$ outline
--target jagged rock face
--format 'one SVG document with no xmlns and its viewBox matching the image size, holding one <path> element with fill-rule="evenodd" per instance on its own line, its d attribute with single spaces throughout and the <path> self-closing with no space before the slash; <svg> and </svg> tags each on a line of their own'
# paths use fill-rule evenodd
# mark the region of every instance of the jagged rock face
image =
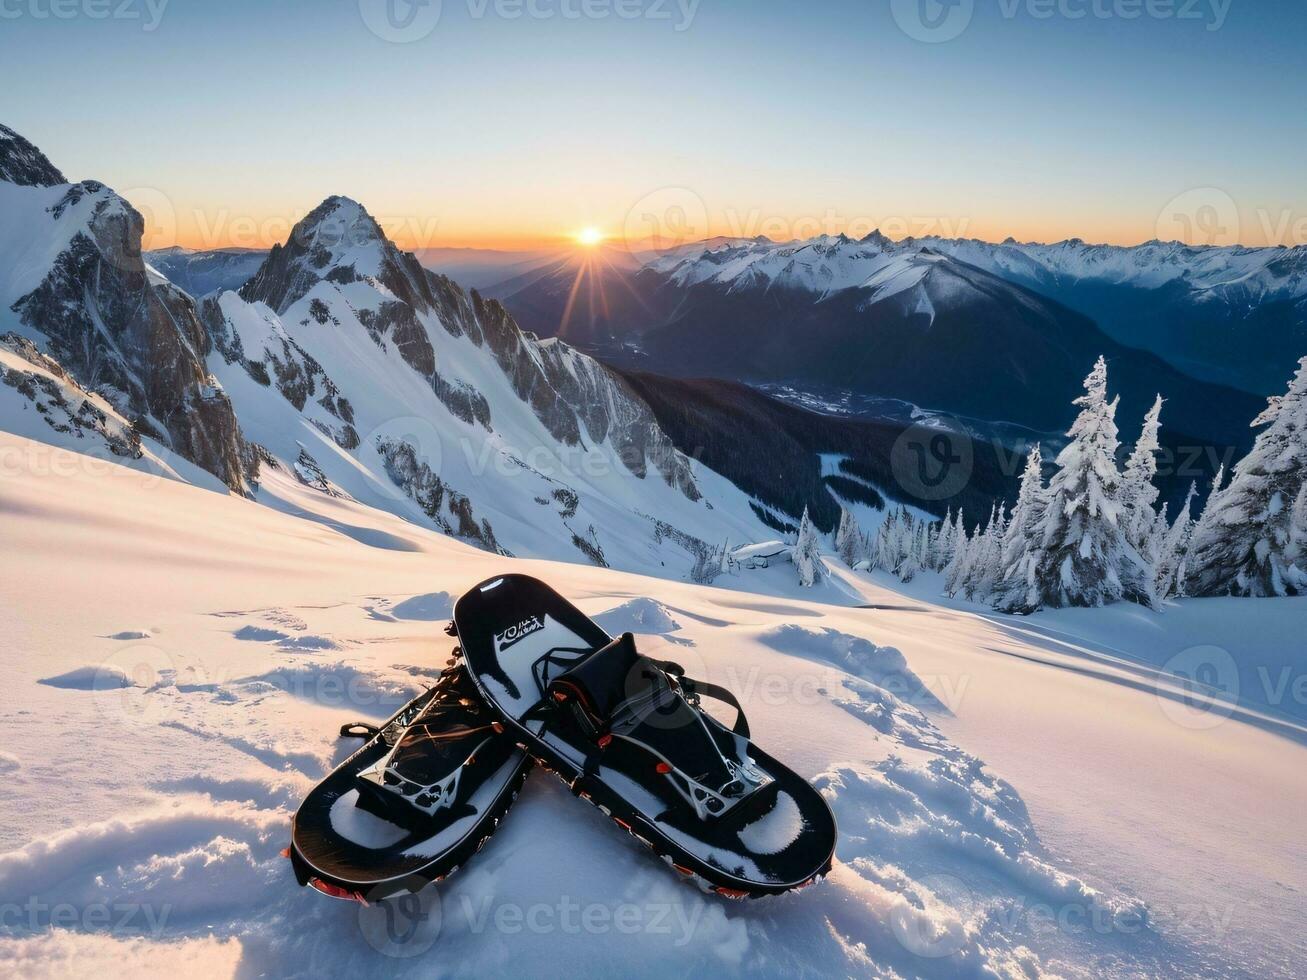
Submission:
<svg viewBox="0 0 1307 980">
<path fill-rule="evenodd" d="M 0 382 L 14 390 L 25 399 L 55 433 L 102 443 L 112 456 L 138 460 L 142 455 L 140 435 L 134 428 L 108 413 L 51 358 L 41 353 L 31 341 L 12 332 L 0 336 L 0 350 L 14 354 L 19 363 L 16 367 L 0 366 Z"/>
<path fill-rule="evenodd" d="M 9 128 L 0 124 L 0 180 L 22 186 L 35 186 L 46 187 L 67 183 L 62 173 L 32 144 Z"/>
<path fill-rule="evenodd" d="M 139 253 L 144 221 L 130 205 L 102 185 L 91 181 L 73 185 L 39 220 L 55 222 L 73 219 L 88 207 L 86 224 L 73 234 L 38 286 L 11 305 L 21 323 L 47 337 L 49 352 L 84 388 L 101 392 L 144 432 L 218 477 L 233 491 L 244 492 L 258 468 L 242 439 L 236 417 L 225 394 L 212 382 L 203 361 L 211 345 L 190 298 L 165 282 L 152 282 Z"/>
<path fill-rule="evenodd" d="M 663 433 L 652 411 L 626 379 L 561 342 L 543 341 L 522 331 L 502 306 L 421 267 L 415 258 L 395 247 L 359 204 L 337 196 L 313 210 L 239 291 L 206 297 L 200 312 L 217 351 L 209 365 L 224 382 L 255 439 L 307 486 L 394 511 L 486 549 L 636 567 L 647 561 L 694 561 L 700 554 L 686 544 L 724 535 L 749 540 L 758 530 L 748 501 L 714 475 L 700 474 Z M 674 523 L 690 533 L 676 537 L 662 532 Z M 722 506 L 707 503 L 704 486 Z"/>
<path fill-rule="evenodd" d="M 581 442 L 581 425 L 592 442 L 601 443 L 610 438 L 624 465 L 636 476 L 645 478 L 649 461 L 654 463 L 668 482 L 696 502 L 701 496 L 686 458 L 680 454 L 662 432 L 647 405 L 634 393 L 625 380 L 598 362 L 557 341 L 540 342 L 522 332 L 502 304 L 473 292 L 473 311 L 490 349 L 520 398 L 527 402 L 556 439 L 570 446 Z"/>
<path fill-rule="evenodd" d="M 444 532 L 475 544 L 487 550 L 507 556 L 512 555 L 499 544 L 488 520 L 477 521 L 470 499 L 447 486 L 428 464 L 420 460 L 414 448 L 403 440 L 378 439 L 377 449 L 383 459 L 388 475 Z"/>
<path fill-rule="evenodd" d="M 221 297 L 208 297 L 200 304 L 200 318 L 212 339 L 216 350 L 229 363 L 240 364 L 252 379 L 265 386 L 274 386 L 297 410 L 304 412 L 311 399 L 330 416 L 330 420 L 314 419 L 314 423 L 328 433 L 339 446 L 350 451 L 360 445 L 352 406 L 318 362 L 288 335 L 276 320 L 267 321 L 264 339 L 258 350 L 249 349 L 223 311 Z"/>
<path fill-rule="evenodd" d="M 466 292 L 446 277 L 422 268 L 415 256 L 397 249 L 363 207 L 347 198 L 330 197 L 297 224 L 285 246 L 275 246 L 261 269 L 239 291 L 243 300 L 264 303 L 279 315 L 286 313 L 321 281 L 341 285 L 369 281 L 390 298 L 373 308 L 356 307 L 356 316 L 379 346 L 393 347 L 412 369 L 428 380 L 439 399 L 458 418 L 493 432 L 493 409 L 483 394 L 466 382 L 442 371 L 426 324 L 433 318 L 451 337 L 461 337 L 489 349 L 514 390 L 558 441 L 568 446 L 611 441 L 623 464 L 635 475 L 644 479 L 651 461 L 668 482 L 694 501 L 701 499 L 689 463 L 663 435 L 649 409 L 618 375 L 560 343 L 542 343 L 523 333 L 500 303 Z M 322 326 L 328 325 L 329 313 L 319 299 L 310 302 L 310 317 Z"/>
</svg>

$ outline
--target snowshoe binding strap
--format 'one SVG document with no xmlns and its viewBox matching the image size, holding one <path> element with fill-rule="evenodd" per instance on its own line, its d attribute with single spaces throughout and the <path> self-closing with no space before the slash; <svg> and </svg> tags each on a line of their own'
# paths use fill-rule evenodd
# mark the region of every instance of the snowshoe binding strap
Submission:
<svg viewBox="0 0 1307 980">
<path fill-rule="evenodd" d="M 627 632 L 552 679 L 548 686 L 548 697 L 559 710 L 569 711 L 574 721 L 595 743 L 582 773 L 583 780 L 591 775 L 615 737 L 652 755 L 656 772 L 666 777 L 701 819 L 720 817 L 767 784 L 772 779 L 750 761 L 746 751 L 747 725 L 741 709 L 734 734 L 707 724 L 696 704 L 701 693 L 719 697 L 739 708 L 738 700 L 724 689 L 701 682 L 688 682 L 695 705 L 686 700 L 687 680 L 663 664 L 637 653 L 633 635 Z"/>
<path fill-rule="evenodd" d="M 432 697 L 415 719 L 398 719 L 378 734 L 390 748 L 379 760 L 358 772 L 354 781 L 359 791 L 359 806 L 403 823 L 429 818 L 447 809 L 453 818 L 468 810 L 463 775 L 473 766 L 499 767 L 515 749 L 512 741 L 501 737 L 503 724 L 495 720 L 463 676 L 445 676 Z"/>
</svg>

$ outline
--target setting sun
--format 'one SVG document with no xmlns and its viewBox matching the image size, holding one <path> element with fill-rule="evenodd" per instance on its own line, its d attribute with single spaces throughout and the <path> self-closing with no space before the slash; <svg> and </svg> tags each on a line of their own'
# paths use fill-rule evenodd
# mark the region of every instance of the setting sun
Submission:
<svg viewBox="0 0 1307 980">
<path fill-rule="evenodd" d="M 598 229 L 593 227 L 587 227 L 577 233 L 576 238 L 579 244 L 588 247 L 592 247 L 599 244 L 603 240 L 604 236 L 602 232 Z"/>
</svg>

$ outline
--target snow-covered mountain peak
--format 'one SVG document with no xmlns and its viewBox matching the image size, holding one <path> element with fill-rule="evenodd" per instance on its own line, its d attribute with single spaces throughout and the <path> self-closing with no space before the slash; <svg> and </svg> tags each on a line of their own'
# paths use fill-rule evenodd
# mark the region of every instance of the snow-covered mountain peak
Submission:
<svg viewBox="0 0 1307 980">
<path fill-rule="evenodd" d="M 424 268 L 390 241 L 359 202 L 332 196 L 307 215 L 240 290 L 207 295 L 201 311 L 218 349 L 209 364 L 231 395 L 250 435 L 266 453 L 264 459 L 314 489 L 381 507 L 494 551 L 577 559 L 633 567 L 691 565 L 724 529 L 738 540 L 763 532 L 746 497 L 715 474 L 703 471 L 675 449 L 645 404 L 623 378 L 562 342 L 544 343 L 521 330 L 503 306 Z"/>
<path fill-rule="evenodd" d="M 294 226 L 285 244 L 274 246 L 263 265 L 240 291 L 245 300 L 263 302 L 280 314 L 309 292 L 316 283 L 325 280 L 342 285 L 363 280 L 383 283 L 390 292 L 420 308 L 430 307 L 429 298 L 422 296 L 421 282 L 425 275 L 414 258 L 398 250 L 363 206 L 348 197 L 333 196 L 326 199 Z"/>
<path fill-rule="evenodd" d="M 315 263 L 336 265 L 362 257 L 372 258 L 381 252 L 393 247 L 378 224 L 361 204 L 347 197 L 334 195 L 326 199 L 295 226 L 291 236 L 310 253 Z"/>
<path fill-rule="evenodd" d="M 0 139 L 0 325 L 0 333 L 10 331 L 59 364 L 71 389 L 100 399 L 130 430 L 208 471 L 233 490 L 245 491 L 256 470 L 227 397 L 214 383 L 203 363 L 211 342 L 188 295 L 150 275 L 141 253 L 144 218 L 125 200 L 96 180 L 69 184 L 37 148 L 7 128 Z"/>
<path fill-rule="evenodd" d="M 22 186 L 47 187 L 68 183 L 63 175 L 38 148 L 10 128 L 0 124 L 0 180 Z"/>
<path fill-rule="evenodd" d="M 843 235 L 821 235 L 802 241 L 739 240 L 706 242 L 682 247 L 659 256 L 646 267 L 684 287 L 711 281 L 734 289 L 779 286 L 827 295 L 842 289 L 863 287 L 880 276 L 893 257 L 910 263 L 932 254 L 971 265 L 1037 290 L 1060 283 L 1085 281 L 1152 289 L 1174 284 L 1193 293 L 1195 300 L 1242 303 L 1278 299 L 1296 302 L 1307 299 L 1307 247 L 1204 246 L 1154 240 L 1133 246 L 1090 244 L 1077 237 L 1050 244 L 1018 242 L 1010 237 L 997 244 L 976 239 L 928 237 L 891 240 L 877 229 L 856 242 Z"/>
</svg>

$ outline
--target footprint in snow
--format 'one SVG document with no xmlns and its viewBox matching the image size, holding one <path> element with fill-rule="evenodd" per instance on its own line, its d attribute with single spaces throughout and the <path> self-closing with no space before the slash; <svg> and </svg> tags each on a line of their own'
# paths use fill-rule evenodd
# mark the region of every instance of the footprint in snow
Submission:
<svg viewBox="0 0 1307 980">
<path fill-rule="evenodd" d="M 38 679 L 37 684 L 64 689 L 88 691 L 100 691 L 127 688 L 133 686 L 133 682 L 122 669 L 109 665 L 79 667 L 65 673 L 49 677 Z"/>
<path fill-rule="evenodd" d="M 232 635 L 239 640 L 251 642 L 277 643 L 280 650 L 292 652 L 331 650 L 340 649 L 339 643 L 329 638 L 315 635 L 292 636 L 282 631 L 250 624 L 235 630 Z"/>
<path fill-rule="evenodd" d="M 151 638 L 153 634 L 148 630 L 125 630 L 107 636 L 105 638 L 118 641 L 127 641 L 142 640 Z"/>
<path fill-rule="evenodd" d="M 234 631 L 233 635 L 237 640 L 257 642 L 271 642 L 289 640 L 289 635 L 279 630 L 251 625 L 247 625 Z"/>
<path fill-rule="evenodd" d="M 389 611 L 394 618 L 401 620 L 434 621 L 451 619 L 453 613 L 454 597 L 448 592 L 438 592 L 411 597 L 392 606 Z"/>
</svg>

